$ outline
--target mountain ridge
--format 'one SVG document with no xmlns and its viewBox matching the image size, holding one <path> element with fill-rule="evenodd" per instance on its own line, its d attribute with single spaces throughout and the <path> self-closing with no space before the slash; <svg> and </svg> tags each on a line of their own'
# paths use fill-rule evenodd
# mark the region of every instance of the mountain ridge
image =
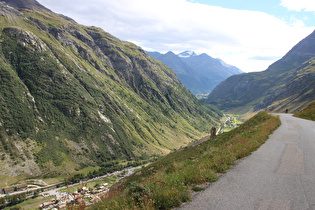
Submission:
<svg viewBox="0 0 315 210">
<path fill-rule="evenodd" d="M 176 54 L 170 51 L 164 54 L 156 52 L 146 52 L 151 56 L 156 59 L 161 61 L 168 66 L 173 69 L 182 82 L 192 93 L 196 95 L 203 94 L 203 95 L 208 94 L 213 90 L 215 86 L 228 77 L 232 75 L 237 74 L 243 73 L 242 71 L 235 67 L 226 63 L 220 59 L 215 59 L 208 55 L 204 53 L 198 55 L 192 51 L 185 51 L 176 55 Z"/>
<path fill-rule="evenodd" d="M 39 3 L 35 0 L 2 0 L 0 3 L 0 4 L 4 4 L 12 7 L 18 10 L 25 9 L 35 10 L 45 12 L 52 12 L 52 11 L 48 9 Z"/>
<path fill-rule="evenodd" d="M 181 58 L 185 58 L 193 56 L 197 56 L 197 54 L 193 51 L 185 51 L 183 52 L 178 54 L 177 56 Z"/>
<path fill-rule="evenodd" d="M 200 138 L 213 125 L 218 125 L 221 113 L 216 107 L 204 105 L 186 89 L 172 70 L 149 56 L 139 47 L 129 42 L 122 41 L 99 28 L 79 25 L 70 18 L 43 10 L 24 9 L 18 10 L 3 3 L 0 6 L 0 38 L 1 80 L 0 87 L 0 175 L 14 176 L 25 173 L 33 175 L 54 174 L 67 174 L 87 166 L 96 166 L 105 167 L 125 163 L 139 164 L 151 157 L 160 156 Z"/>
<path fill-rule="evenodd" d="M 268 67 L 266 71 L 231 76 L 218 85 L 209 95 L 205 101 L 208 103 L 214 104 L 225 110 L 242 110 L 242 112 L 254 111 L 255 112 L 261 110 L 282 111 L 288 107 L 291 112 L 295 112 L 310 103 L 315 96 L 315 87 L 312 78 L 314 78 L 315 69 L 313 65 L 315 54 L 315 32 L 313 32 L 294 46 L 293 48 L 280 59 Z"/>
</svg>

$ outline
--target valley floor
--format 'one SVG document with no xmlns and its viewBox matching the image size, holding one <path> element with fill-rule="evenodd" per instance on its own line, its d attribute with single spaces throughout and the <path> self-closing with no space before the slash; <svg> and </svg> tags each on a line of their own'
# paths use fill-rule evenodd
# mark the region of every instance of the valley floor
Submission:
<svg viewBox="0 0 315 210">
<path fill-rule="evenodd" d="M 27 196 L 23 198 L 25 201 L 13 206 L 24 209 L 42 208 L 44 209 L 61 208 L 65 208 L 70 205 L 81 205 L 88 206 L 100 201 L 100 197 L 104 196 L 109 190 L 110 186 L 120 180 L 121 178 L 126 177 L 132 174 L 140 168 L 141 166 L 138 167 L 128 168 L 121 171 L 117 171 L 112 173 L 107 174 L 103 176 L 83 181 L 71 185 L 59 187 L 63 183 L 57 183 L 50 185 L 48 185 L 42 181 L 41 184 L 46 186 L 34 185 L 29 185 L 25 186 L 22 190 L 8 193 L 1 192 L 0 199 L 4 199 L 10 196 L 10 197 L 15 196 L 21 198 L 22 194 Z M 10 203 L 6 203 L 6 205 L 10 205 Z M 1 208 L 1 203 L 0 204 L 0 210 Z"/>
</svg>

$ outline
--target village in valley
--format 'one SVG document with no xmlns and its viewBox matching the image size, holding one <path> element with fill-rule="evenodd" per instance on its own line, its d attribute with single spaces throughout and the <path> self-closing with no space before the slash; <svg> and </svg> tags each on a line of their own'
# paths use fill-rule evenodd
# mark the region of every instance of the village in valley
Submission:
<svg viewBox="0 0 315 210">
<path fill-rule="evenodd" d="M 110 184 L 106 183 L 98 184 L 103 180 L 101 179 L 92 187 L 87 187 L 87 183 L 81 182 L 83 183 L 74 184 L 70 186 L 65 186 L 57 188 L 56 189 L 57 185 L 53 185 L 49 186 L 41 180 L 39 180 L 41 185 L 35 185 L 35 184 L 3 188 L 1 189 L 0 198 L 1 202 L 0 203 L 0 209 L 5 206 L 14 206 L 14 205 L 24 201 L 33 199 L 39 201 L 37 204 L 36 209 L 65 209 L 71 206 L 88 206 L 100 202 L 102 197 L 108 193 Z"/>
<path fill-rule="evenodd" d="M 135 168 L 129 168 L 122 171 L 118 171 L 88 180 L 82 180 L 77 183 L 71 184 L 63 183 L 57 183 L 49 185 L 40 179 L 27 180 L 27 184 L 11 186 L 10 187 L 0 188 L 0 208 L 7 206 L 14 206 L 27 209 L 29 207 L 22 204 L 28 202 L 34 203 L 31 208 L 42 209 L 66 209 L 72 207 L 84 207 L 95 204 L 101 201 L 101 198 L 105 196 L 109 191 L 112 185 L 121 179 L 134 173 L 134 170 L 141 168 L 137 167 Z"/>
<path fill-rule="evenodd" d="M 66 208 L 70 206 L 86 206 L 91 205 L 97 203 L 101 201 L 101 197 L 107 195 L 105 194 L 109 191 L 108 184 L 109 183 L 105 183 L 93 189 L 89 189 L 86 187 L 78 188 L 78 191 L 74 191 L 73 193 L 65 192 L 59 192 L 55 190 L 52 190 L 52 192 L 48 192 L 40 194 L 45 198 L 48 197 L 55 197 L 50 200 L 46 202 L 43 202 L 39 207 L 43 209 L 54 209 L 52 208 L 62 209 Z"/>
</svg>

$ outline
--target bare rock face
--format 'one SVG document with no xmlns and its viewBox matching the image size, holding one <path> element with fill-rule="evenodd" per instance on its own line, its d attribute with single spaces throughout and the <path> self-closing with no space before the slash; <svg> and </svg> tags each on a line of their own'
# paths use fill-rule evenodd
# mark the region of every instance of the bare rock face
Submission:
<svg viewBox="0 0 315 210">
<path fill-rule="evenodd" d="M 18 10 L 23 9 L 28 9 L 40 11 L 51 11 L 49 10 L 40 4 L 35 0 L 3 0 L 2 3 L 4 3 Z"/>
<path fill-rule="evenodd" d="M 23 46 L 33 48 L 33 50 L 36 50 L 40 52 L 48 50 L 48 48 L 46 44 L 32 33 L 27 31 L 16 28 L 12 28 L 8 27 L 9 28 L 4 28 L 3 32 L 7 35 L 11 37 L 15 36 L 20 41 Z"/>
<path fill-rule="evenodd" d="M 16 176 L 24 173 L 29 175 L 36 176 L 41 174 L 41 171 L 36 162 L 32 153 L 32 150 L 35 146 L 36 144 L 37 143 L 31 140 L 24 141 L 16 140 L 16 138 L 14 144 L 12 141 L 14 139 L 9 139 L 7 140 L 2 140 L 2 142 L 5 141 L 11 141 L 8 145 L 11 144 L 10 149 L 14 152 L 20 154 L 17 156 L 13 157 L 13 156 L 6 153 L 2 153 L 1 158 L 0 169 L 0 173 L 1 175 L 10 176 Z"/>
</svg>

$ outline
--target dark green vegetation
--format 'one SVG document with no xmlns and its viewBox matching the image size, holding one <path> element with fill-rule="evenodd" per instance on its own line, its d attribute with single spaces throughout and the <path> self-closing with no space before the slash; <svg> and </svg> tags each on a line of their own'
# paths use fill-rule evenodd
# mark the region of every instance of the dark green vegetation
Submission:
<svg viewBox="0 0 315 210">
<path fill-rule="evenodd" d="M 315 121 L 315 101 L 312 102 L 304 108 L 293 115 L 296 117 L 297 117 L 301 118 Z"/>
<path fill-rule="evenodd" d="M 120 183 L 116 188 L 112 187 L 109 195 L 104 199 L 103 203 L 93 207 L 99 209 L 169 209 L 178 206 L 182 203 L 190 200 L 190 189 L 197 191 L 202 190 L 202 187 L 195 186 L 202 183 L 217 181 L 218 178 L 217 173 L 224 173 L 239 159 L 249 155 L 268 139 L 268 135 L 272 133 L 281 123 L 278 117 L 271 116 L 263 112 L 261 112 L 237 128 L 231 131 L 211 139 L 194 147 L 188 147 L 183 150 L 174 152 L 159 160 L 149 165 Z"/>
<path fill-rule="evenodd" d="M 190 53 L 186 51 L 177 55 L 172 52 L 168 52 L 165 54 L 161 54 L 157 52 L 148 52 L 149 55 L 156 59 L 161 61 L 168 66 L 173 69 L 176 74 L 184 85 L 194 94 L 198 96 L 203 96 L 207 95 L 222 81 L 228 77 L 237 74 L 244 73 L 236 67 L 224 63 L 221 59 L 215 59 L 204 53 L 199 55 L 194 53 Z"/>
<path fill-rule="evenodd" d="M 34 175 L 51 174 L 56 175 L 69 173 L 87 166 L 115 167 L 114 163 L 120 164 L 122 160 L 132 161 L 132 165 L 140 164 L 152 157 L 163 155 L 190 142 L 198 139 L 214 125 L 218 125 L 221 114 L 219 110 L 212 106 L 203 105 L 185 88 L 171 69 L 147 55 L 142 49 L 131 43 L 119 40 L 99 28 L 83 26 L 66 17 L 51 12 L 39 6 L 26 6 L 34 1 L 19 1 L 7 0 L 6 2 L 15 2 L 15 8 L 9 7 L 2 1 L 0 5 L 0 150 L 0 174 L 14 176 L 24 173 Z M 37 8 L 37 10 L 30 10 L 24 8 Z"/>
<path fill-rule="evenodd" d="M 293 113 L 309 104 L 315 97 L 315 31 L 294 47 L 281 59 L 274 63 L 265 71 L 261 72 L 249 73 L 232 76 L 217 86 L 205 101 L 216 105 L 223 110 L 233 110 L 239 113 L 245 113 L 249 111 L 267 110 L 281 112 L 288 108 L 289 112 Z"/>
</svg>

